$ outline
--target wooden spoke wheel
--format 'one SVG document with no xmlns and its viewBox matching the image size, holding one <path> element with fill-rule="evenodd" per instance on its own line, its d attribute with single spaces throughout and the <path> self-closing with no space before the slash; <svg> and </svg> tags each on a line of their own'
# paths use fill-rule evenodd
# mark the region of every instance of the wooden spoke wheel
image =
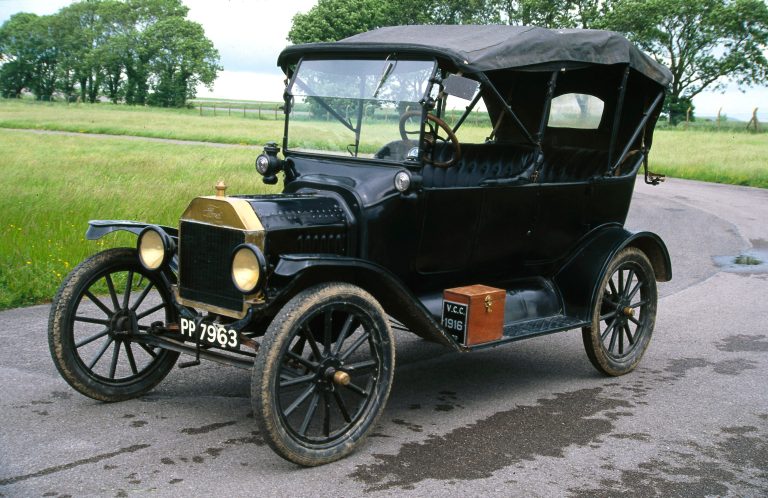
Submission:
<svg viewBox="0 0 768 498">
<path fill-rule="evenodd" d="M 75 389 L 86 396 L 103 401 L 119 401 L 140 396 L 154 387 L 168 374 L 178 358 L 178 353 L 148 346 L 142 340 L 153 321 L 174 322 L 175 312 L 170 293 L 160 275 L 142 268 L 134 249 L 117 248 L 99 253 L 85 260 L 66 277 L 53 301 L 49 321 L 49 344 L 54 363 L 65 380 Z"/>
<path fill-rule="evenodd" d="M 334 283 L 320 285 L 301 292 L 288 302 L 272 322 L 266 334 L 254 366 L 252 382 L 252 398 L 255 415 L 266 441 L 283 458 L 304 466 L 313 466 L 331 462 L 348 454 L 360 443 L 383 411 L 392 383 L 395 358 L 394 340 L 384 311 L 374 298 L 360 288 L 347 284 Z"/>
<path fill-rule="evenodd" d="M 655 322 L 657 295 L 655 275 L 649 260 L 643 252 L 634 248 L 625 248 L 613 258 L 603 279 L 593 312 L 591 327 L 584 328 L 582 334 L 584 345 L 589 359 L 598 370 L 608 375 L 615 376 L 626 374 L 635 368 L 649 345 Z"/>
</svg>

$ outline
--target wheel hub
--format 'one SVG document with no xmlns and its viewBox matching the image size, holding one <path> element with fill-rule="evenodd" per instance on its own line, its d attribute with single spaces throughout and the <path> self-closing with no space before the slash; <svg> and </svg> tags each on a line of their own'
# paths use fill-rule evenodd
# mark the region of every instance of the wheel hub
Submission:
<svg viewBox="0 0 768 498">
<path fill-rule="evenodd" d="M 351 382 L 351 378 L 349 374 L 345 372 L 339 370 L 339 371 L 334 372 L 332 379 L 335 384 L 342 386 L 346 386 Z"/>
<path fill-rule="evenodd" d="M 330 357 L 324 360 L 319 367 L 316 381 L 318 385 L 327 390 L 333 390 L 335 385 L 344 386 L 349 385 L 351 378 L 348 373 L 341 370 L 342 363 L 338 358 Z"/>
<path fill-rule="evenodd" d="M 128 337 L 135 333 L 138 329 L 138 322 L 136 313 L 129 309 L 120 309 L 111 317 L 110 324 L 110 335 L 114 338 Z"/>
</svg>

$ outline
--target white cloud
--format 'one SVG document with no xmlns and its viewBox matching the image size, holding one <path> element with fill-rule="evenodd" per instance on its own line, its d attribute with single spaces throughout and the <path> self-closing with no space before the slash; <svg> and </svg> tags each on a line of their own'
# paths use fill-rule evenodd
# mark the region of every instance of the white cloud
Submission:
<svg viewBox="0 0 768 498">
<path fill-rule="evenodd" d="M 282 74 L 276 66 L 276 60 L 280 51 L 288 45 L 287 36 L 290 29 L 293 16 L 299 12 L 307 12 L 318 0 L 298 0 L 278 2 L 270 0 L 233 0 L 223 1 L 185 0 L 184 2 L 190 9 L 188 18 L 202 24 L 206 33 L 220 52 L 224 69 L 230 71 L 253 71 L 263 73 Z"/>
<path fill-rule="evenodd" d="M 249 71 L 231 71 L 225 70 L 220 72 L 212 92 L 201 86 L 198 89 L 197 96 L 224 99 L 255 100 L 275 102 L 281 102 L 284 88 L 284 76 L 278 70 L 278 74 Z"/>
<path fill-rule="evenodd" d="M 768 87 L 751 88 L 744 92 L 739 91 L 737 87 L 732 85 L 727 88 L 725 93 L 703 92 L 694 98 L 695 114 L 699 116 L 713 117 L 717 115 L 718 109 L 722 108 L 722 114 L 730 118 L 736 118 L 746 121 L 750 119 L 754 108 L 758 107 L 758 120 L 764 124 L 768 119 Z"/>
<path fill-rule="evenodd" d="M 4 22 L 14 14 L 20 12 L 28 12 L 43 15 L 53 14 L 61 8 L 71 3 L 71 0 L 5 0 L 0 2 L 0 23 Z"/>
</svg>

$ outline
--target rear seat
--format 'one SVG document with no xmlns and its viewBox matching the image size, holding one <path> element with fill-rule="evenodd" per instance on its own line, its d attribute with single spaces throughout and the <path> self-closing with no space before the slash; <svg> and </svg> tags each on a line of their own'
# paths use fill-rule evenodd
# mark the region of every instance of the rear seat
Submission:
<svg viewBox="0 0 768 498">
<path fill-rule="evenodd" d="M 605 173 L 607 168 L 607 152 L 602 150 L 585 149 L 572 147 L 545 148 L 544 155 L 544 162 L 541 168 L 539 180 L 542 183 L 559 183 L 585 181 Z"/>
<path fill-rule="evenodd" d="M 518 178 L 524 184 L 534 170 L 536 154 L 534 149 L 495 143 L 488 144 L 461 144 L 461 159 L 447 168 L 427 164 L 422 171 L 424 187 L 432 188 L 471 187 L 487 184 L 511 182 Z M 545 148 L 544 161 L 539 171 L 539 183 L 560 183 L 586 181 L 605 172 L 607 167 L 607 152 L 600 150 L 586 149 L 571 147 Z M 444 162 L 451 158 L 453 151 L 451 147 L 443 145 L 437 149 L 435 160 Z"/>
</svg>

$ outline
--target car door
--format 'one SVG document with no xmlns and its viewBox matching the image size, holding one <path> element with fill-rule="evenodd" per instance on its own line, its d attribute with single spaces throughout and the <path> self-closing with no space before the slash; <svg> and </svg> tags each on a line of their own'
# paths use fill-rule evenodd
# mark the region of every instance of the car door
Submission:
<svg viewBox="0 0 768 498">
<path fill-rule="evenodd" d="M 486 278 L 506 280 L 525 273 L 525 262 L 530 256 L 534 231 L 538 218 L 540 188 L 538 184 L 530 183 L 522 185 L 506 185 L 488 186 L 483 188 L 483 209 L 478 221 L 477 233 L 475 238 L 471 266 L 474 274 Z"/>
<path fill-rule="evenodd" d="M 483 205 L 483 190 L 476 187 L 425 186 L 419 197 L 420 225 L 420 234 L 417 252 L 411 263 L 417 282 L 417 286 L 425 289 L 461 283 L 461 276 L 469 272 L 474 240 Z"/>
</svg>

